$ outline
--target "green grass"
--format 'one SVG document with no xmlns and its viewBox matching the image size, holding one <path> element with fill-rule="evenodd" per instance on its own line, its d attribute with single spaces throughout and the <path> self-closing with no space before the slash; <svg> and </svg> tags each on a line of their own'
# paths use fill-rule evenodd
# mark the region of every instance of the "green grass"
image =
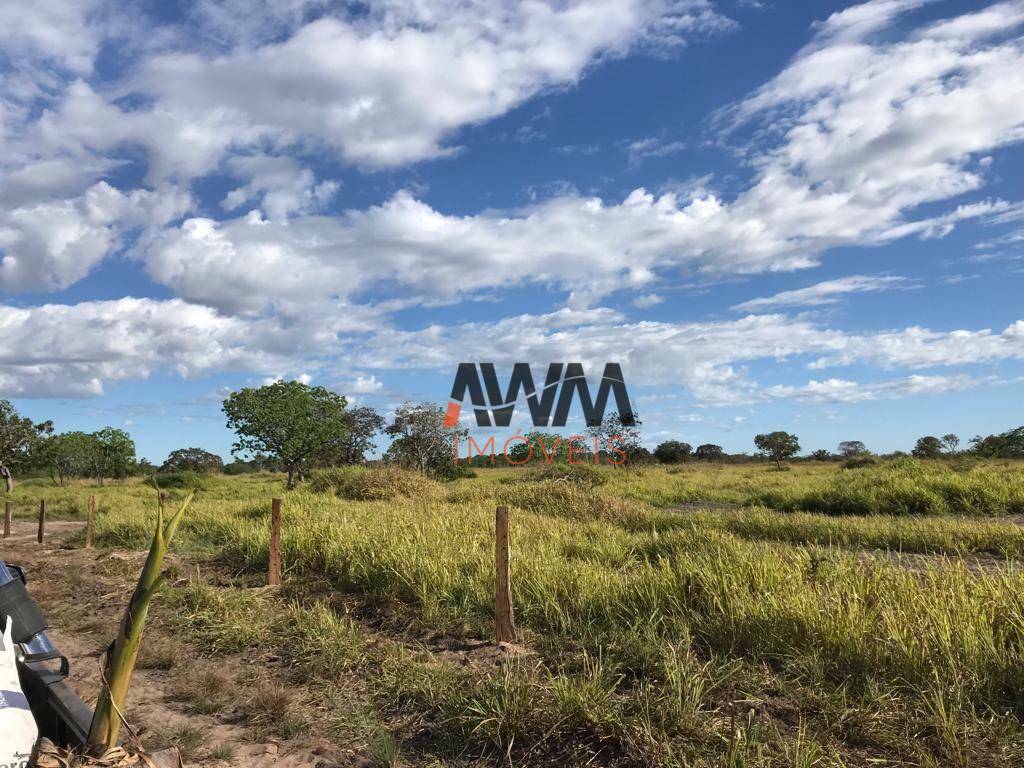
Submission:
<svg viewBox="0 0 1024 768">
<path fill-rule="evenodd" d="M 676 765 L 859 765 L 864 754 L 919 765 L 1008 765 L 1024 753 L 1024 574 L 1017 566 L 1024 544 L 1018 524 L 977 515 L 1013 510 L 1024 480 L 1018 468 L 993 465 L 964 473 L 917 463 L 853 470 L 810 464 L 779 473 L 762 466 L 611 471 L 601 483 L 495 472 L 377 501 L 352 501 L 303 489 L 285 495 L 282 541 L 287 582 L 281 594 L 195 583 L 174 589 L 169 609 L 183 631 L 216 654 L 267 646 L 289 648 L 296 672 L 327 695 L 344 674 L 363 680 L 361 706 L 337 709 L 337 722 L 359 728 L 373 761 L 389 765 L 409 749 L 384 721 L 414 722 L 437 754 L 513 755 L 522 764 L 565 761 Z M 385 643 L 322 596 L 336 591 L 391 610 L 414 625 L 457 637 L 490 638 L 493 631 L 493 515 L 496 502 L 512 506 L 513 595 L 518 623 L 532 655 L 479 668 L 457 668 L 399 640 Z M 270 496 L 283 494 L 278 478 L 264 476 L 211 480 L 179 530 L 178 547 L 214 555 L 234 573 L 256 581 L 266 568 Z M 66 496 L 101 495 L 96 545 L 144 547 L 150 537 L 152 492 L 131 483 L 120 487 L 63 489 Z M 840 516 L 759 508 L 670 511 L 650 506 L 702 500 L 772 502 L 789 510 L 793 499 L 823 498 L 828 492 L 859 500 Z M 904 486 L 910 496 L 945 499 L 923 516 L 909 514 L 913 503 L 881 513 Z M 293 726 L 269 718 L 282 699 L 250 704 L 260 725 L 285 737 Z M 906 565 L 897 557 L 864 557 L 862 550 L 942 554 Z M 991 556 L 981 570 L 960 559 L 963 554 Z M 868 515 L 848 514 L 859 504 L 868 504 Z"/>
<path fill-rule="evenodd" d="M 842 470 L 834 464 L 795 464 L 791 472 L 779 472 L 765 465 L 718 466 L 689 464 L 670 470 L 621 472 L 613 480 L 617 489 L 625 495 L 660 506 L 697 502 L 716 502 L 748 506 L 764 506 L 783 511 L 806 511 L 837 515 L 885 514 L 890 515 L 1024 515 L 1024 470 L 1017 464 L 993 462 L 963 471 L 957 471 L 946 463 L 900 459 L 876 466 Z"/>
</svg>

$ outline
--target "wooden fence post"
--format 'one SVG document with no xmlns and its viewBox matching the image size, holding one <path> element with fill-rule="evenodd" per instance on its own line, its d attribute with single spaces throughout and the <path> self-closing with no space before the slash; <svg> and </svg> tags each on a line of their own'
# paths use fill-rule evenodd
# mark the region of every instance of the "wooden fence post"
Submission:
<svg viewBox="0 0 1024 768">
<path fill-rule="evenodd" d="M 85 549 L 91 549 L 93 545 L 94 519 L 94 513 L 95 499 L 94 495 L 90 495 L 88 499 L 87 510 L 87 519 L 85 545 Z"/>
<path fill-rule="evenodd" d="M 496 594 L 495 605 L 496 627 L 496 638 L 498 643 L 515 641 L 515 632 L 512 601 L 510 591 L 510 556 L 509 515 L 507 506 L 498 506 L 496 510 Z"/>
<path fill-rule="evenodd" d="M 273 498 L 272 503 L 272 509 L 269 551 L 268 585 L 275 586 L 281 584 L 281 554 L 280 547 L 281 525 L 281 498 Z"/>
<path fill-rule="evenodd" d="M 46 515 L 45 500 L 40 500 L 37 539 L 37 543 L 42 543 L 44 537 L 45 519 Z"/>
<path fill-rule="evenodd" d="M 12 512 L 12 504 L 9 500 L 5 502 L 4 521 L 3 538 L 7 539 L 10 535 Z"/>
</svg>

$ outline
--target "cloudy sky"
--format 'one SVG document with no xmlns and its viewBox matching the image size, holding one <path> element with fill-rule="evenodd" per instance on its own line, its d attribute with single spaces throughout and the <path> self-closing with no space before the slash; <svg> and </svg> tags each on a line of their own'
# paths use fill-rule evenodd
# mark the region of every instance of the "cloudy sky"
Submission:
<svg viewBox="0 0 1024 768">
<path fill-rule="evenodd" d="M 407 398 L 445 403 L 457 362 L 582 362 L 597 373 L 605 361 L 620 361 L 650 444 L 671 437 L 749 451 L 756 431 L 794 430 L 807 450 L 858 438 L 877 450 L 907 449 L 921 434 L 993 432 L 1024 423 L 1024 154 L 1024 3 L 881 0 L 860 4 L 758 0 L 392 0 L 355 4 L 308 0 L 183 0 L 174 3 L 37 0 L 0 5 L 0 395 L 34 418 L 53 418 L 59 430 L 123 426 L 152 461 L 185 444 L 228 452 L 231 440 L 218 409 L 225 390 L 284 376 L 326 385 L 385 412 Z"/>
</svg>

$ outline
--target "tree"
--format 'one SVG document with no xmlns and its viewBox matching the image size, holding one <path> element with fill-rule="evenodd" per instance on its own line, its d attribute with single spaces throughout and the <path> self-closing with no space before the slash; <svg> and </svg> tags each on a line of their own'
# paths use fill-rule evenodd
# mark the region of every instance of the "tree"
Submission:
<svg viewBox="0 0 1024 768">
<path fill-rule="evenodd" d="M 46 435 L 52 432 L 52 422 L 47 421 L 36 424 L 26 417 L 21 417 L 8 400 L 0 400 L 0 476 L 4 479 L 8 493 L 12 492 L 14 487 L 13 472 L 16 467 L 27 462 L 30 458 L 32 451 Z"/>
<path fill-rule="evenodd" d="M 133 474 L 144 477 L 150 477 L 158 471 L 158 468 L 154 465 L 146 458 L 142 458 L 135 465 Z"/>
<path fill-rule="evenodd" d="M 97 478 L 102 486 L 104 478 L 122 478 L 130 474 L 135 460 L 135 445 L 127 432 L 111 427 L 106 427 L 90 435 L 94 442 L 93 455 L 93 476 Z"/>
<path fill-rule="evenodd" d="M 415 403 L 407 402 L 396 410 L 393 422 L 386 429 L 386 433 L 394 439 L 386 454 L 388 460 L 414 468 L 424 473 L 446 476 L 455 471 L 456 441 L 468 437 L 469 431 L 463 428 L 449 428 L 444 426 L 445 411 L 431 403 Z"/>
<path fill-rule="evenodd" d="M 603 451 L 609 455 L 620 452 L 624 453 L 623 459 L 614 463 L 619 464 L 641 457 L 644 452 L 641 442 L 640 428 L 642 423 L 635 412 L 624 419 L 618 412 L 606 416 L 598 423 L 588 426 L 587 431 L 591 444 L 599 451 Z"/>
<path fill-rule="evenodd" d="M 835 458 L 832 453 L 825 449 L 817 449 L 810 454 L 810 458 L 819 461 L 830 461 Z M 843 443 L 839 445 L 841 450 Z"/>
<path fill-rule="evenodd" d="M 713 461 L 721 461 L 724 457 L 724 451 L 722 447 L 714 444 L 702 444 L 696 448 L 694 455 L 698 460 Z"/>
<path fill-rule="evenodd" d="M 232 450 L 232 454 L 249 454 L 257 458 L 279 459 L 287 474 L 287 487 L 292 489 L 296 473 L 301 473 L 303 462 L 332 444 L 342 441 L 348 433 L 349 427 L 343 417 L 347 402 L 344 397 L 319 386 L 310 386 L 297 381 L 279 381 L 259 388 L 244 388 L 229 395 L 221 407 L 227 418 L 227 426 L 240 435 Z"/>
<path fill-rule="evenodd" d="M 793 456 L 800 451 L 800 447 L 797 436 L 791 434 L 784 431 L 776 431 L 771 433 L 755 435 L 754 440 L 755 445 L 763 456 L 775 462 L 777 467 L 781 469 L 781 462 Z"/>
<path fill-rule="evenodd" d="M 917 458 L 926 459 L 930 459 L 939 458 L 942 453 L 943 445 L 939 438 L 932 436 L 925 436 L 918 439 L 912 451 L 912 455 Z"/>
<path fill-rule="evenodd" d="M 663 442 L 656 447 L 654 452 L 654 456 L 657 461 L 663 464 L 672 464 L 684 462 L 692 454 L 692 447 L 689 443 L 673 440 Z"/>
<path fill-rule="evenodd" d="M 373 446 L 373 437 L 385 428 L 385 419 L 372 408 L 365 405 L 345 410 L 343 417 L 348 430 L 342 439 L 325 447 L 315 459 L 320 466 L 330 466 L 360 464 L 365 461 L 365 455 Z"/>
<path fill-rule="evenodd" d="M 950 433 L 942 436 L 942 441 L 946 449 L 949 454 L 957 454 L 957 449 L 960 443 L 960 439 L 956 434 Z"/>
<path fill-rule="evenodd" d="M 567 460 L 569 448 L 569 438 L 556 433 L 537 431 L 532 431 L 524 434 L 522 440 L 515 440 L 508 451 L 507 458 L 512 464 L 526 464 L 528 460 L 532 463 L 563 463 Z M 577 439 L 573 444 L 573 453 L 581 453 L 587 450 L 582 441 Z"/>
<path fill-rule="evenodd" d="M 36 450 L 37 458 L 36 464 L 39 468 L 48 471 L 55 484 L 64 486 L 68 479 L 86 477 L 92 472 L 96 464 L 96 456 L 97 444 L 94 436 L 80 431 L 52 435 L 42 440 Z"/>
<path fill-rule="evenodd" d="M 1024 458 L 1024 426 L 1022 426 L 997 435 L 990 435 L 986 437 L 977 436 L 970 441 L 972 446 L 971 450 L 978 455 L 987 458 Z"/>
<path fill-rule="evenodd" d="M 220 456 L 200 448 L 191 447 L 174 450 L 160 467 L 160 472 L 173 472 L 190 471 L 202 473 L 211 472 L 218 472 L 223 470 L 223 461 Z"/>
<path fill-rule="evenodd" d="M 849 440 L 840 442 L 837 450 L 840 456 L 844 458 L 850 458 L 869 453 L 863 441 L 853 440 Z"/>
</svg>

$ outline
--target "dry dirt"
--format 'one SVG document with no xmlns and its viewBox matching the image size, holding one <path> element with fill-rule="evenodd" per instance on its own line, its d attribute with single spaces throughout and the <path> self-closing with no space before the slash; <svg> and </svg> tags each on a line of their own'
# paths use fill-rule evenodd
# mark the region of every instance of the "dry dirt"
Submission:
<svg viewBox="0 0 1024 768">
<path fill-rule="evenodd" d="M 101 656 L 120 618 L 145 554 L 141 553 L 109 553 L 62 546 L 68 532 L 81 527 L 81 522 L 49 521 L 44 544 L 37 544 L 35 522 L 15 519 L 10 538 L 0 541 L 0 558 L 27 569 L 30 592 L 49 618 L 51 640 L 70 659 L 70 685 L 91 705 L 99 685 Z M 182 661 L 171 664 L 169 669 L 138 669 L 134 675 L 127 710 L 128 719 L 144 743 L 151 748 L 177 743 L 186 755 L 186 765 L 225 768 L 330 768 L 363 762 L 354 754 L 340 754 L 338 748 L 306 732 L 285 741 L 262 739 L 247 726 L 245 716 L 234 710 L 211 715 L 194 715 L 174 691 L 182 676 L 194 671 L 199 649 L 162 634 L 159 627 L 148 628 L 145 645 L 174 646 Z M 259 688 L 275 682 L 272 669 L 262 669 L 254 676 L 252 658 L 218 656 L 214 663 L 218 672 L 234 678 L 240 700 L 255 693 Z"/>
</svg>

